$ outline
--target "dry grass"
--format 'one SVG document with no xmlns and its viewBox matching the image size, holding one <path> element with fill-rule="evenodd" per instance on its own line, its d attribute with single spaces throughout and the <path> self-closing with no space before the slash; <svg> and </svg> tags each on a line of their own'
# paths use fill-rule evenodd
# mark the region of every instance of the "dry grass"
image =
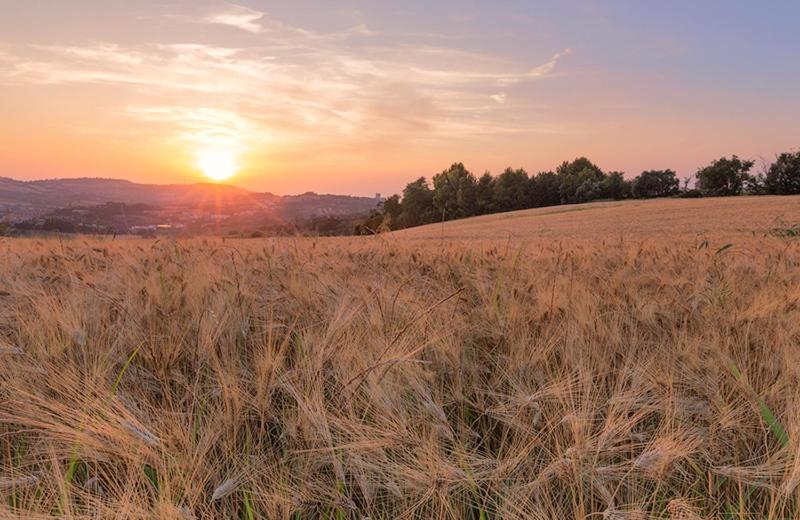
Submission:
<svg viewBox="0 0 800 520">
<path fill-rule="evenodd" d="M 800 224 L 800 196 L 760 196 L 693 199 L 667 199 L 602 202 L 541 208 L 489 215 L 440 224 L 434 224 L 402 231 L 398 234 L 406 238 L 485 239 L 499 238 L 561 240 L 565 238 L 585 239 L 626 237 L 640 239 L 660 237 L 664 236 L 692 238 L 698 236 L 706 236 L 720 241 L 756 231 L 761 232 L 783 222 L 792 225 Z"/>
<path fill-rule="evenodd" d="M 0 250 L 0 516 L 91 518 L 520 518 L 690 519 L 709 518 L 797 518 L 800 514 L 800 387 L 797 349 L 800 338 L 800 240 L 768 235 L 759 215 L 752 215 L 750 229 L 731 229 L 699 238 L 690 233 L 607 234 L 589 239 L 488 241 L 406 240 L 400 235 L 365 239 L 215 241 L 4 240 Z M 709 227 L 730 227 L 711 204 L 702 217 Z M 596 227 L 593 211 L 562 213 Z"/>
</svg>

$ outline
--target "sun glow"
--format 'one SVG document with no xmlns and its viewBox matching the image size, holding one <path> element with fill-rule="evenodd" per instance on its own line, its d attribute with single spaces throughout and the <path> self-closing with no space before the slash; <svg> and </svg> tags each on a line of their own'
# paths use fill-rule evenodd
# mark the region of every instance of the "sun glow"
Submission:
<svg viewBox="0 0 800 520">
<path fill-rule="evenodd" d="M 233 176 L 239 168 L 237 161 L 237 154 L 233 151 L 220 148 L 207 148 L 197 152 L 196 157 L 196 165 L 202 171 L 205 176 L 214 181 L 218 182 L 226 180 Z"/>
</svg>

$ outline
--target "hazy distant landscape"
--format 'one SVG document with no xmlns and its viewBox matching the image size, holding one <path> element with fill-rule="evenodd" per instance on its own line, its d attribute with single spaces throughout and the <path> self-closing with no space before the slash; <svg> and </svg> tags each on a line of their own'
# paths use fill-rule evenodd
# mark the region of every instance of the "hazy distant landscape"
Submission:
<svg viewBox="0 0 800 520">
<path fill-rule="evenodd" d="M 0 178 L 0 226 L 0 232 L 13 236 L 60 232 L 70 233 L 187 236 L 206 235 L 245 236 L 312 235 L 316 236 L 367 235 L 457 219 L 536 208 L 564 206 L 561 211 L 571 211 L 568 206 L 595 201 L 643 200 L 660 198 L 689 199 L 800 194 L 800 151 L 780 153 L 771 163 L 763 161 L 759 171 L 752 171 L 756 161 L 737 157 L 722 157 L 698 168 L 694 175 L 680 179 L 674 170 L 645 170 L 630 180 L 620 171 L 605 171 L 586 157 L 563 162 L 554 170 L 529 175 L 523 168 L 507 168 L 496 176 L 487 171 L 479 178 L 459 162 L 428 179 L 423 176 L 406 185 L 400 195 L 365 197 L 308 193 L 292 196 L 257 193 L 222 183 L 201 183 L 177 185 L 149 185 L 111 179 L 61 179 L 24 182 Z"/>
<path fill-rule="evenodd" d="M 280 196 L 269 193 L 256 193 L 229 185 L 205 183 L 177 185 L 151 185 L 111 179 L 65 179 L 22 182 L 0 177 L 0 223 L 21 231 L 49 231 L 115 234 L 196 234 L 261 233 L 272 234 L 305 232 L 311 230 L 340 234 L 352 231 L 355 225 L 352 221 L 363 218 L 376 209 L 381 201 L 380 195 L 372 198 L 310 193 L 293 196 Z"/>
</svg>

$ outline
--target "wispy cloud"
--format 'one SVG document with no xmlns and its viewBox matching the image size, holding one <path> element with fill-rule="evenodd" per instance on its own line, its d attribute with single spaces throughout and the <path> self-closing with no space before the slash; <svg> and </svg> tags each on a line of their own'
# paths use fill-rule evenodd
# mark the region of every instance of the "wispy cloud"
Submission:
<svg viewBox="0 0 800 520">
<path fill-rule="evenodd" d="M 255 33 L 263 32 L 263 28 L 260 22 L 264 17 L 265 13 L 253 9 L 238 5 L 230 5 L 225 10 L 211 14 L 203 18 L 204 22 L 212 24 L 226 25 L 250 32 Z"/>
<path fill-rule="evenodd" d="M 138 106 L 134 105 L 126 107 L 126 115 L 143 122 L 150 123 L 167 124 L 172 130 L 173 139 L 178 143 L 199 146 L 214 146 L 229 149 L 240 149 L 263 137 L 259 126 L 246 117 L 233 111 L 204 107 L 168 106 Z"/>
<path fill-rule="evenodd" d="M 235 4 L 225 4 L 224 7 L 211 10 L 203 14 L 190 15 L 186 14 L 166 14 L 161 17 L 180 23 L 190 24 L 228 26 L 252 33 L 262 35 L 264 40 L 270 40 L 269 34 L 274 44 L 281 41 L 289 45 L 295 45 L 301 40 L 316 41 L 341 41 L 351 37 L 370 37 L 378 34 L 373 31 L 363 22 L 361 13 L 357 11 L 350 12 L 357 21 L 352 25 L 340 30 L 329 32 L 319 32 L 287 24 L 265 12 Z"/>
<path fill-rule="evenodd" d="M 504 104 L 506 100 L 507 94 L 503 92 L 500 93 L 491 95 L 491 99 L 500 104 Z"/>
<path fill-rule="evenodd" d="M 232 4 L 225 9 L 199 18 L 203 23 L 228 25 L 254 34 L 253 45 L 230 47 L 199 43 L 127 45 L 94 41 L 65 45 L 0 45 L 0 59 L 6 64 L 0 72 L 0 82 L 57 86 L 78 83 L 125 89 L 140 97 L 137 103 L 120 108 L 118 112 L 137 124 L 153 126 L 165 139 L 199 142 L 268 141 L 287 147 L 302 147 L 314 142 L 357 142 L 364 139 L 402 140 L 531 129 L 532 124 L 517 125 L 507 112 L 515 99 L 510 86 L 548 78 L 571 49 L 553 54 L 548 61 L 531 67 L 486 54 L 470 53 L 454 48 L 419 45 L 393 45 L 370 42 L 353 45 L 353 39 L 369 38 L 374 34 L 362 23 L 351 29 L 325 34 L 289 26 L 259 11 Z"/>
</svg>

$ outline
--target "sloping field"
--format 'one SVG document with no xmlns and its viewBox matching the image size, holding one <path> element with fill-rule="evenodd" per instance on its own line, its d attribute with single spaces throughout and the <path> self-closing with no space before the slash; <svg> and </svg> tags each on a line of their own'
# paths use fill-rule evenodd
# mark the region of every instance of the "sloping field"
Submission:
<svg viewBox="0 0 800 520">
<path fill-rule="evenodd" d="M 769 196 L 692 199 L 667 199 L 603 202 L 533 209 L 478 217 L 439 224 L 433 224 L 398 232 L 398 236 L 418 238 L 444 238 L 448 239 L 503 238 L 511 237 L 524 239 L 543 238 L 551 239 L 612 237 L 651 238 L 664 235 L 689 237 L 708 236 L 722 239 L 744 234 L 764 233 L 780 225 L 781 221 L 795 225 L 800 221 L 800 196 L 781 197 Z"/>
<path fill-rule="evenodd" d="M 796 224 L 798 198 L 735 199 L 587 205 L 499 215 L 370 238 L 250 240 L 0 240 L 0 518 L 38 518 L 517 519 L 784 519 L 800 517 L 800 238 L 767 233 L 778 215 Z"/>
</svg>

